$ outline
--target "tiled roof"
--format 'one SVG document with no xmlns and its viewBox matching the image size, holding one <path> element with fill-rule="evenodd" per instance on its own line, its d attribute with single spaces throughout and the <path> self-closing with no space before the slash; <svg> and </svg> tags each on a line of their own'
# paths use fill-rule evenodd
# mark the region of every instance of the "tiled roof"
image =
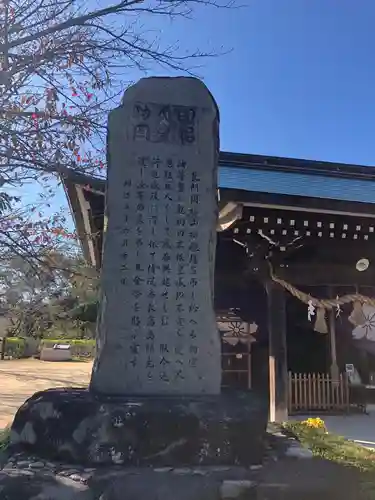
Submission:
<svg viewBox="0 0 375 500">
<path fill-rule="evenodd" d="M 375 168 L 307 160 L 241 154 L 225 152 L 220 152 L 219 163 L 219 187 L 224 188 L 280 195 L 301 196 L 316 198 L 375 204 Z M 105 189 L 105 180 L 71 172 L 64 180 L 83 185 L 90 185 L 92 189 L 103 193 Z"/>
<path fill-rule="evenodd" d="M 375 179 L 367 179 L 332 177 L 325 175 L 312 175 L 300 173 L 283 171 L 277 171 L 249 168 L 243 168 L 231 165 L 224 165 L 221 163 L 219 170 L 219 184 L 220 188 L 239 189 L 248 191 L 300 196 L 337 200 L 367 203 L 375 203 Z"/>
</svg>

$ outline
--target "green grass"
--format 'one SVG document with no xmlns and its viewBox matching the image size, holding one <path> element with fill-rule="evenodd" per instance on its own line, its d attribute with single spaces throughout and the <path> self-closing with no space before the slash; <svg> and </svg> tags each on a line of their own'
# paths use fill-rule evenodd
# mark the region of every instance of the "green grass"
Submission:
<svg viewBox="0 0 375 500">
<path fill-rule="evenodd" d="M 291 422 L 284 423 L 283 428 L 298 438 L 302 444 L 310 448 L 314 455 L 343 465 L 357 468 L 363 471 L 372 472 L 375 474 L 375 451 L 367 449 L 359 445 L 340 436 L 326 432 L 322 429 L 318 429 L 310 428 L 300 422 Z"/>
<path fill-rule="evenodd" d="M 310 448 L 314 456 L 327 460 L 348 468 L 353 469 L 358 471 L 358 490 L 359 494 L 358 498 L 375 499 L 375 451 L 363 447 L 338 435 L 328 433 L 323 429 L 310 428 L 302 423 L 290 421 L 283 424 L 283 428 L 288 434 L 297 438 L 303 446 Z M 365 497 L 360 496 L 365 493 Z"/>
<path fill-rule="evenodd" d="M 0 452 L 1 452 L 5 451 L 8 446 L 9 442 L 10 433 L 10 429 L 11 428 L 7 427 L 4 429 L 0 429 Z"/>
<path fill-rule="evenodd" d="M 72 356 L 72 357 L 71 361 L 74 362 L 87 363 L 92 361 L 92 358 L 86 357 L 76 356 Z"/>
</svg>

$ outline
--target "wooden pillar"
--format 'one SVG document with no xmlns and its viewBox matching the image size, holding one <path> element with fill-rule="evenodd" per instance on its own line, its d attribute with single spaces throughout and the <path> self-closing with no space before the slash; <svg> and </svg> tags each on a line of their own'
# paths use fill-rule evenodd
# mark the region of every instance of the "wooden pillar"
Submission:
<svg viewBox="0 0 375 500">
<path fill-rule="evenodd" d="M 282 422 L 288 419 L 288 383 L 287 362 L 286 339 L 286 315 L 285 292 L 281 287 L 272 281 L 268 281 L 266 285 L 268 309 L 267 311 L 268 317 L 269 349 L 269 418 L 271 422 Z"/>
<path fill-rule="evenodd" d="M 328 311 L 329 319 L 329 329 L 330 351 L 331 361 L 330 370 L 331 378 L 334 383 L 338 383 L 339 379 L 339 369 L 337 361 L 336 336 L 336 325 L 335 310 L 333 309 Z M 333 294 L 333 288 L 329 286 L 329 294 L 332 298 Z"/>
<path fill-rule="evenodd" d="M 6 345 L 6 338 L 5 336 L 1 339 L 0 340 L 0 346 L 1 350 L 0 355 L 0 359 L 3 360 L 5 359 Z"/>
<path fill-rule="evenodd" d="M 335 313 L 334 309 L 328 312 L 330 321 L 329 322 L 330 327 L 329 328 L 330 343 L 331 363 L 330 369 L 331 377 L 334 383 L 338 383 L 339 379 L 339 368 L 337 362 L 336 338 L 336 330 Z"/>
</svg>

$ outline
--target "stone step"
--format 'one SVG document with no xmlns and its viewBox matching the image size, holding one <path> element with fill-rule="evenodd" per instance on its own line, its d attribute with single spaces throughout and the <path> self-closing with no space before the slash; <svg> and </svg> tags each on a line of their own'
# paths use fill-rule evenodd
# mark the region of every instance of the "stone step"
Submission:
<svg viewBox="0 0 375 500">
<path fill-rule="evenodd" d="M 0 473 L 0 500 L 34 500 L 38 498 L 48 498 L 56 500 L 120 500 L 154 500 L 159 497 L 165 500 L 191 500 L 256 500 L 256 474 L 247 468 L 237 467 L 222 467 L 150 468 L 130 468 L 115 466 L 86 469 L 82 468 L 71 469 L 69 465 L 53 463 L 39 467 L 40 461 L 22 456 L 19 460 L 11 459 Z"/>
</svg>

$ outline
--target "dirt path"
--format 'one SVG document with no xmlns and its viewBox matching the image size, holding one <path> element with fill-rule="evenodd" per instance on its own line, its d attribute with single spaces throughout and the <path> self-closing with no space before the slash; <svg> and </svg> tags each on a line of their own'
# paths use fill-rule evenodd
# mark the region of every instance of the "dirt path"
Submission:
<svg viewBox="0 0 375 500">
<path fill-rule="evenodd" d="M 73 386 L 80 387 L 87 386 L 89 382 L 92 366 L 92 362 L 46 362 L 33 359 L 19 360 L 0 361 L 0 430 L 11 422 L 17 410 L 25 401 L 28 398 L 38 391 L 44 390 L 48 388 Z"/>
</svg>

